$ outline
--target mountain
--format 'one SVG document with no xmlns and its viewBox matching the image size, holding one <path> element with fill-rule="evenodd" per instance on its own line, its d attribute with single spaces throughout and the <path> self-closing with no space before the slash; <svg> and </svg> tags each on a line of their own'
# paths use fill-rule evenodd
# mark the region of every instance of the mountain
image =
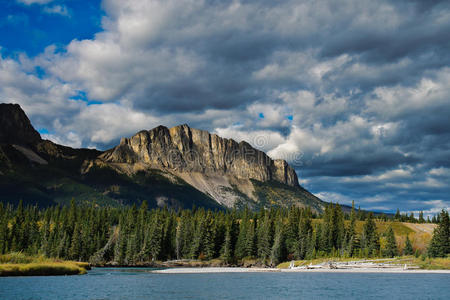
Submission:
<svg viewBox="0 0 450 300">
<path fill-rule="evenodd" d="M 81 203 L 94 203 L 98 205 L 127 205 L 147 200 L 150 207 L 177 207 L 190 208 L 194 205 L 214 209 L 248 206 L 255 209 L 262 207 L 295 205 L 312 207 L 316 211 L 321 211 L 324 203 L 299 185 L 295 171 L 285 160 L 274 160 L 245 142 L 238 143 L 231 139 L 222 138 L 215 134 L 181 125 L 169 129 L 162 125 L 147 131 L 141 131 L 129 138 L 122 138 L 119 145 L 107 151 L 102 151 L 87 149 L 72 149 L 41 138 L 19 105 L 7 104 L 0 104 L 0 201 L 16 203 L 20 199 L 43 206 L 59 203 L 64 204 L 69 202 L 72 198 Z"/>
</svg>

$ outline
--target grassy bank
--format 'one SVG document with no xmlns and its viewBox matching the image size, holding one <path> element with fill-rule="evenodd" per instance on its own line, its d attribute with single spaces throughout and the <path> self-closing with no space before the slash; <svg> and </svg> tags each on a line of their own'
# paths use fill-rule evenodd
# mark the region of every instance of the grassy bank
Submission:
<svg viewBox="0 0 450 300">
<path fill-rule="evenodd" d="M 413 262 L 421 268 L 421 269 L 436 270 L 444 269 L 445 270 L 450 270 L 450 257 L 446 257 L 448 258 L 428 258 L 424 259 L 418 258 L 414 258 Z"/>
<path fill-rule="evenodd" d="M 388 258 L 373 258 L 369 259 L 347 258 L 321 258 L 310 260 L 300 260 L 294 261 L 294 266 L 306 266 L 310 264 L 317 265 L 322 263 L 331 261 L 335 262 L 358 261 L 370 261 L 375 260 L 379 263 L 394 264 L 399 264 L 401 265 L 406 264 L 409 266 L 415 266 L 421 269 L 434 270 L 450 270 L 450 257 L 446 258 L 416 258 L 413 256 L 400 256 L 402 257 Z M 277 268 L 285 269 L 290 266 L 290 262 L 283 262 L 278 265 Z"/>
<path fill-rule="evenodd" d="M 21 253 L 12 253 L 10 254 L 0 255 L 0 276 L 28 276 L 63 275 L 78 275 L 85 274 L 87 269 L 89 269 L 89 264 L 87 263 L 70 261 L 63 261 L 55 259 L 51 259 L 41 256 L 28 256 Z"/>
</svg>

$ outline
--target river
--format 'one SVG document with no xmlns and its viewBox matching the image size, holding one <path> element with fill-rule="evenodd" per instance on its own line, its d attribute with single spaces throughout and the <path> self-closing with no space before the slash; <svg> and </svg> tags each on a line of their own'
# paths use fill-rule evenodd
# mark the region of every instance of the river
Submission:
<svg viewBox="0 0 450 300">
<path fill-rule="evenodd" d="M 348 273 L 225 273 L 203 274 L 154 274 L 144 269 L 95 268 L 86 275 L 76 276 L 16 277 L 0 278 L 0 299 L 53 299 L 57 300 L 88 299 L 239 299 L 400 299 L 450 299 L 450 274 Z"/>
</svg>

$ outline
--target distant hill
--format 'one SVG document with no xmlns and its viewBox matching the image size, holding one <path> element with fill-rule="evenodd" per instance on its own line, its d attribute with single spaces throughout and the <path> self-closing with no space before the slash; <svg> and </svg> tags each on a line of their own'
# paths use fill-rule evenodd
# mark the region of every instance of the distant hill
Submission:
<svg viewBox="0 0 450 300">
<path fill-rule="evenodd" d="M 309 206 L 315 211 L 321 211 L 325 203 L 299 185 L 296 173 L 284 160 L 273 160 L 263 152 L 253 148 L 247 143 L 223 138 L 205 131 L 191 128 L 187 125 L 182 125 L 171 128 L 160 126 L 147 131 L 142 131 L 129 138 L 123 138 L 118 146 L 106 151 L 87 149 L 75 149 L 43 140 L 19 105 L 15 104 L 0 104 L 0 201 L 16 203 L 22 198 L 24 202 L 45 206 L 56 204 L 66 204 L 73 198 L 79 203 L 116 206 L 138 204 L 147 199 L 150 207 L 171 207 L 190 208 L 194 206 L 214 209 L 249 206 L 254 209 L 275 206 Z"/>
</svg>

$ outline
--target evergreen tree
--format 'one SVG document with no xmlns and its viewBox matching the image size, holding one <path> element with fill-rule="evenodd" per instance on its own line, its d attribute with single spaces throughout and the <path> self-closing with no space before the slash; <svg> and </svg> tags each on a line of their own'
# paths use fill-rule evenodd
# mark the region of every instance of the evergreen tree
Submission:
<svg viewBox="0 0 450 300">
<path fill-rule="evenodd" d="M 378 253 L 380 248 L 378 235 L 376 231 L 376 225 L 373 219 L 373 214 L 374 213 L 370 212 L 365 223 L 363 227 L 363 232 L 361 238 L 361 246 L 369 256 L 376 256 Z"/>
<path fill-rule="evenodd" d="M 258 256 L 264 263 L 268 259 L 271 253 L 271 221 L 268 213 L 266 213 L 258 219 L 257 238 L 257 246 Z"/>
<path fill-rule="evenodd" d="M 287 252 L 292 255 L 298 257 L 298 250 L 300 242 L 299 231 L 299 224 L 302 217 L 297 207 L 293 206 L 289 210 L 288 215 L 288 219 L 286 231 L 286 244 Z"/>
<path fill-rule="evenodd" d="M 393 257 L 398 255 L 398 251 L 395 237 L 394 232 L 391 226 L 390 225 L 387 231 L 386 236 L 387 241 L 386 248 L 384 251 L 384 256 L 389 257 Z"/>
<path fill-rule="evenodd" d="M 231 263 L 233 259 L 232 238 L 232 226 L 230 217 L 226 222 L 225 227 L 226 225 L 225 235 L 225 239 L 222 247 L 221 254 L 222 259 L 227 263 Z"/>
<path fill-rule="evenodd" d="M 425 221 L 423 211 L 420 211 L 419 214 L 419 218 L 418 222 L 421 223 L 425 223 Z"/>
<path fill-rule="evenodd" d="M 207 213 L 206 221 L 206 225 L 204 229 L 205 231 L 202 242 L 202 248 L 205 258 L 209 260 L 215 257 L 215 231 L 214 233 L 215 225 L 213 219 L 210 212 Z"/>
<path fill-rule="evenodd" d="M 256 219 L 250 219 L 248 224 L 247 227 L 246 239 L 245 246 L 245 250 L 246 256 L 248 256 L 252 257 L 256 256 L 256 238 L 255 227 Z"/>
<path fill-rule="evenodd" d="M 249 215 L 248 208 L 246 207 L 241 218 L 239 228 L 239 233 L 236 244 L 235 254 L 238 259 L 241 259 L 247 256 L 248 257 L 246 243 L 247 245 L 247 238 L 248 228 L 250 225 L 249 218 L 248 213 Z"/>
<path fill-rule="evenodd" d="M 8 220 L 6 217 L 2 216 L 0 216 L 0 254 L 3 254 L 7 252 L 8 250 L 9 231 L 8 226 Z"/>
<path fill-rule="evenodd" d="M 270 264 L 271 266 L 275 266 L 280 263 L 283 257 L 284 236 L 283 235 L 283 224 L 281 216 L 279 216 L 276 221 L 275 226 L 275 231 L 274 240 L 271 251 L 270 258 L 271 262 Z"/>
<path fill-rule="evenodd" d="M 412 255 L 414 253 L 412 245 L 408 235 L 407 235 L 405 243 L 405 246 L 403 252 L 404 255 Z"/>
<path fill-rule="evenodd" d="M 450 252 L 450 227 L 449 214 L 446 210 L 442 210 L 439 216 L 440 221 L 437 228 L 436 227 L 433 233 L 433 236 L 428 249 L 428 254 L 432 257 L 446 257 Z"/>
<path fill-rule="evenodd" d="M 82 247 L 81 243 L 82 243 L 81 239 L 80 224 L 77 222 L 75 225 L 74 230 L 72 236 L 70 250 L 69 248 L 68 254 L 69 258 L 73 260 L 79 260 L 80 258 L 80 254 Z"/>
<path fill-rule="evenodd" d="M 309 249 L 310 251 L 313 246 L 312 237 L 312 230 L 313 232 L 311 221 L 311 215 L 309 210 L 305 210 L 302 215 L 301 219 L 298 226 L 298 242 L 296 252 L 296 257 L 303 260 L 306 256 Z"/>
<path fill-rule="evenodd" d="M 198 259 L 201 253 L 202 249 L 202 245 L 203 237 L 205 230 L 205 220 L 203 215 L 204 215 L 202 210 L 198 210 L 200 211 L 202 216 L 199 220 L 196 220 L 197 225 L 195 231 L 193 238 L 190 254 L 190 258 L 194 259 Z M 197 216 L 201 214 L 197 213 L 196 216 Z"/>
</svg>

